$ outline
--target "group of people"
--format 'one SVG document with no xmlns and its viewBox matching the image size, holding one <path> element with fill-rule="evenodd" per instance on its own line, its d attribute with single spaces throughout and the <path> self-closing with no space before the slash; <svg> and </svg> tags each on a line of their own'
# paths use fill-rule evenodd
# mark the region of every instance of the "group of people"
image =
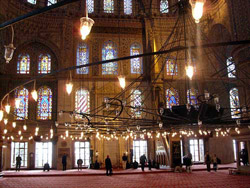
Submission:
<svg viewBox="0 0 250 188">
<path fill-rule="evenodd" d="M 216 171 L 217 171 L 218 167 L 218 163 L 219 164 L 221 163 L 220 159 L 215 155 L 217 154 L 215 154 L 212 156 L 211 157 L 207 151 L 205 157 L 204 161 L 205 159 L 205 163 L 207 166 L 207 171 L 210 172 L 211 170 L 211 164 L 213 164 L 213 170 Z"/>
</svg>

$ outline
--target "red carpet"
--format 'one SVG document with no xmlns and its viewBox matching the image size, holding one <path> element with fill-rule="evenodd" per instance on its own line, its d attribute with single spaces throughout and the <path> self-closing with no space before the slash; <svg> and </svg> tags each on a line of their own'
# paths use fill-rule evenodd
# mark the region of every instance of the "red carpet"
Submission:
<svg viewBox="0 0 250 188">
<path fill-rule="evenodd" d="M 232 187 L 239 188 L 250 188 L 250 177 L 241 175 L 228 175 L 228 170 L 221 170 L 217 172 L 198 171 L 191 173 L 161 173 L 125 175 L 118 175 L 109 177 L 105 176 L 83 176 L 45 177 L 23 177 L 1 178 L 0 181 L 0 188 L 83 188 L 81 187 L 88 188 L 96 187 L 107 188 L 163 188 L 167 187 L 184 188 L 196 187 L 209 188 L 225 187 L 232 188 Z"/>
</svg>

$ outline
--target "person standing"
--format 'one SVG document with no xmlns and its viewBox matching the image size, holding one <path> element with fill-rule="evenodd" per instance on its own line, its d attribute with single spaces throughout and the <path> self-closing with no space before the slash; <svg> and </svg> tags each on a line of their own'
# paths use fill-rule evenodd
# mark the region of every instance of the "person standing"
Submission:
<svg viewBox="0 0 250 188">
<path fill-rule="evenodd" d="M 66 171 L 67 161 L 67 156 L 64 152 L 64 154 L 62 158 L 63 171 Z"/>
<path fill-rule="evenodd" d="M 112 173 L 112 164 L 108 154 L 107 157 L 105 160 L 106 174 L 108 177 L 110 175 L 111 177 Z"/>
<path fill-rule="evenodd" d="M 147 159 L 146 158 L 145 154 L 143 154 L 140 158 L 141 168 L 143 172 L 144 170 L 145 164 Z"/>
<path fill-rule="evenodd" d="M 16 171 L 20 171 L 21 163 L 22 159 L 19 154 L 16 158 Z"/>
<path fill-rule="evenodd" d="M 148 167 L 150 171 L 152 167 L 152 163 L 150 159 L 148 161 Z"/>
<path fill-rule="evenodd" d="M 214 154 L 214 156 L 212 158 L 213 168 L 216 173 L 218 166 L 218 162 L 216 154 Z"/>
<path fill-rule="evenodd" d="M 205 159 L 205 163 L 207 166 L 207 171 L 210 172 L 210 170 L 211 158 L 208 152 L 206 152 Z"/>
<path fill-rule="evenodd" d="M 126 165 L 128 158 L 125 153 L 124 153 L 122 157 L 122 164 L 124 171 L 126 169 Z"/>
<path fill-rule="evenodd" d="M 81 170 L 82 170 L 82 169 L 83 160 L 82 159 L 78 159 L 77 162 L 78 167 L 78 171 Z"/>
</svg>

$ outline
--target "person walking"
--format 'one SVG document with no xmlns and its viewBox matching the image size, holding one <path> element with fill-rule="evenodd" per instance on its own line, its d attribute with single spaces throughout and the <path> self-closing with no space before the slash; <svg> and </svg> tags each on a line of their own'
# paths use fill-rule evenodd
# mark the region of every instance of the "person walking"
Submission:
<svg viewBox="0 0 250 188">
<path fill-rule="evenodd" d="M 105 160 L 106 174 L 108 177 L 110 175 L 111 177 L 112 173 L 112 164 L 108 154 L 107 157 Z"/>
<path fill-rule="evenodd" d="M 67 156 L 64 152 L 64 154 L 62 158 L 63 171 L 66 171 L 67 161 Z"/>
<path fill-rule="evenodd" d="M 82 170 L 82 169 L 83 160 L 82 159 L 78 159 L 77 162 L 78 167 L 78 171 L 81 170 Z"/>
<path fill-rule="evenodd" d="M 16 158 L 16 171 L 20 171 L 21 163 L 22 159 L 19 154 Z"/>
<path fill-rule="evenodd" d="M 210 172 L 210 170 L 211 158 L 208 152 L 206 152 L 205 159 L 205 163 L 207 166 L 207 171 Z"/>
<path fill-rule="evenodd" d="M 216 173 L 218 166 L 218 162 L 216 154 L 214 154 L 212 158 L 213 168 Z"/>
<path fill-rule="evenodd" d="M 126 165 L 128 158 L 125 153 L 124 153 L 122 157 L 122 164 L 124 171 L 126 169 Z"/>
<path fill-rule="evenodd" d="M 143 154 L 140 158 L 141 168 L 143 172 L 144 170 L 145 164 L 147 159 L 146 158 L 145 154 Z"/>
</svg>

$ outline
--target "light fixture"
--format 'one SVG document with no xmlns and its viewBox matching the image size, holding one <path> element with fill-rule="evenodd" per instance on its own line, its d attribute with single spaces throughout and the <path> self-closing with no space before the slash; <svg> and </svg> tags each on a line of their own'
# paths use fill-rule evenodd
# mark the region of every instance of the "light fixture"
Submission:
<svg viewBox="0 0 250 188">
<path fill-rule="evenodd" d="M 21 135 L 22 133 L 22 131 L 20 129 L 18 132 L 18 135 Z"/>
<path fill-rule="evenodd" d="M 36 89 L 36 79 L 34 82 L 34 88 L 32 92 L 31 93 L 32 96 L 35 101 L 37 101 L 38 97 L 38 95 Z"/>
<path fill-rule="evenodd" d="M 190 0 L 190 2 L 192 9 L 192 14 L 194 19 L 196 23 L 200 23 L 199 22 L 203 14 L 203 7 L 206 1 L 207 0 Z"/>
<path fill-rule="evenodd" d="M 4 134 L 7 134 L 8 131 L 5 127 L 4 132 Z"/>
<path fill-rule="evenodd" d="M 59 124 L 56 120 L 55 125 L 57 128 Z"/>
<path fill-rule="evenodd" d="M 4 118 L 4 124 L 7 125 L 8 121 L 8 119 L 6 118 Z"/>
<path fill-rule="evenodd" d="M 16 122 L 12 122 L 12 127 L 15 128 L 16 126 Z"/>
<path fill-rule="evenodd" d="M 21 99 L 19 98 L 15 98 L 15 106 L 17 110 L 20 106 Z"/>
<path fill-rule="evenodd" d="M 3 110 L 0 110 L 0 121 L 2 121 L 4 114 Z"/>
<path fill-rule="evenodd" d="M 15 48 L 13 43 L 14 37 L 14 30 L 12 25 L 11 24 L 12 34 L 12 39 L 10 44 L 8 45 L 3 46 L 5 47 L 5 52 L 4 57 L 6 61 L 6 63 L 8 63 L 12 60 Z"/>
<path fill-rule="evenodd" d="M 126 85 L 126 81 L 125 76 L 121 75 L 119 76 L 118 77 L 119 83 L 122 89 L 125 89 Z"/>
<path fill-rule="evenodd" d="M 163 126 L 163 122 L 159 122 L 159 128 L 161 129 Z"/>
<path fill-rule="evenodd" d="M 23 130 L 26 131 L 27 129 L 27 125 L 25 123 L 23 126 Z"/>
<path fill-rule="evenodd" d="M 35 130 L 37 133 L 39 131 L 39 127 L 37 126 Z"/>
<path fill-rule="evenodd" d="M 20 140 L 23 140 L 23 136 L 20 136 Z"/>
<path fill-rule="evenodd" d="M 90 18 L 88 18 L 88 11 L 87 6 L 85 3 L 86 17 L 84 17 L 80 18 L 80 31 L 82 40 L 85 40 L 86 38 L 89 34 L 91 30 L 94 23 L 94 20 Z"/>
<path fill-rule="evenodd" d="M 66 90 L 69 96 L 71 94 L 73 87 L 71 74 L 71 70 L 70 72 L 70 80 L 66 85 Z"/>
<path fill-rule="evenodd" d="M 10 112 L 10 105 L 7 103 L 5 107 L 5 111 L 7 112 L 8 115 Z"/>
<path fill-rule="evenodd" d="M 189 65 L 186 67 L 186 74 L 190 79 L 191 81 L 194 73 L 194 69 L 193 66 Z"/>
</svg>

